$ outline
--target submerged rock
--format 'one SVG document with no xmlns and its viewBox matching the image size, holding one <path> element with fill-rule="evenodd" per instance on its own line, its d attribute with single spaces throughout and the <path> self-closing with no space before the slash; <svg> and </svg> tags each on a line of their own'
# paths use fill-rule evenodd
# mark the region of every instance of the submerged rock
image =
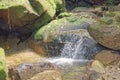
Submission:
<svg viewBox="0 0 120 80">
<path fill-rule="evenodd" d="M 5 62 L 5 54 L 3 49 L 1 47 L 0 49 L 0 80 L 7 80 L 6 65 Z"/>
</svg>

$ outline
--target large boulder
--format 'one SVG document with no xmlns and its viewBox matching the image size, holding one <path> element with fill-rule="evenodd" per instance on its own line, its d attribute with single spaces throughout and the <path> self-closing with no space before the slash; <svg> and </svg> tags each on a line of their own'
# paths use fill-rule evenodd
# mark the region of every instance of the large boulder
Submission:
<svg viewBox="0 0 120 80">
<path fill-rule="evenodd" d="M 3 20 L 5 24 L 8 24 L 8 26 L 6 26 L 6 28 L 5 27 L 0 25 L 0 28 L 10 29 L 9 28 L 9 27 L 14 29 L 18 28 L 16 29 L 21 29 L 21 27 L 22 27 L 33 30 L 33 29 L 38 28 L 42 25 L 46 23 L 52 19 L 55 15 L 56 11 L 56 5 L 55 0 L 43 0 L 45 1 L 37 0 L 21 0 L 17 1 L 15 0 L 11 0 L 8 2 L 7 0 L 3 0 L 1 1 L 0 2 L 0 18 L 2 22 Z"/>
<path fill-rule="evenodd" d="M 79 14 L 71 14 L 71 16 L 62 18 L 57 20 L 55 20 L 51 22 L 47 25 L 46 25 L 37 31 L 33 36 L 33 40 L 34 41 L 30 42 L 30 47 L 32 47 L 36 52 L 36 49 L 38 49 L 37 52 L 39 52 L 39 54 L 43 54 L 47 53 L 50 56 L 54 56 L 58 55 L 62 57 L 73 58 L 74 58 L 78 59 L 82 57 L 83 58 L 87 58 L 91 56 L 92 54 L 97 52 L 102 49 L 101 48 L 100 45 L 97 44 L 89 35 L 89 34 L 86 29 L 89 25 L 89 24 L 94 23 L 95 19 L 93 19 L 90 15 L 92 14 L 85 13 Z M 42 48 L 42 52 L 41 50 Z"/>
<path fill-rule="evenodd" d="M 117 19 L 116 21 L 115 19 L 111 17 L 112 18 L 103 18 L 98 21 L 98 23 L 94 24 L 92 24 L 89 28 L 88 26 L 88 30 L 90 34 L 97 42 L 106 47 L 116 50 L 120 50 L 120 36 L 119 38 L 120 32 L 120 24 Z"/>
<path fill-rule="evenodd" d="M 1 47 L 0 49 L 0 80 L 7 80 L 7 78 L 6 67 L 5 62 L 5 54 L 3 49 Z"/>
</svg>

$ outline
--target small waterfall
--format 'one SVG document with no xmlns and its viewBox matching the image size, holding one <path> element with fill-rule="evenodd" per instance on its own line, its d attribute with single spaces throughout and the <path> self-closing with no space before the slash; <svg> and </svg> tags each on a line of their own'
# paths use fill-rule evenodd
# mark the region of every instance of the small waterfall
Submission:
<svg viewBox="0 0 120 80">
<path fill-rule="evenodd" d="M 83 51 L 83 45 L 82 45 L 84 41 L 82 37 L 79 39 L 77 39 L 79 40 L 73 43 L 74 42 L 66 42 L 66 44 L 65 44 L 61 53 L 61 57 L 71 58 L 74 59 L 79 59 L 77 58 L 82 59 L 84 59 L 84 53 L 87 51 Z"/>
<path fill-rule="evenodd" d="M 50 49 L 48 50 L 52 49 L 54 49 L 50 51 L 54 53 L 52 54 L 58 54 L 58 56 L 53 58 L 53 57 L 48 60 L 51 62 L 57 64 L 72 64 L 78 62 L 76 63 L 82 62 L 83 62 L 83 63 L 87 61 L 91 58 L 98 52 L 103 49 L 101 47 L 101 46 L 97 44 L 95 40 L 94 40 L 90 37 L 87 35 L 85 36 L 83 32 L 82 36 L 80 33 L 80 35 L 76 34 L 64 34 L 57 37 L 55 41 L 54 39 L 54 46 L 50 46 Z M 60 48 L 59 48 L 61 45 L 62 43 L 62 47 Z"/>
</svg>

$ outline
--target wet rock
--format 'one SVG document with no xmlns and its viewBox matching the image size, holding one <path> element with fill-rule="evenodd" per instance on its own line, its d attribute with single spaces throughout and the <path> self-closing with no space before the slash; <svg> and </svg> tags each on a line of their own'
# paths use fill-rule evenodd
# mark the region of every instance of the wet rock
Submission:
<svg viewBox="0 0 120 80">
<path fill-rule="evenodd" d="M 3 49 L 1 47 L 0 50 L 0 80 L 7 80 L 7 74 L 6 70 L 5 57 L 5 53 Z"/>
<path fill-rule="evenodd" d="M 62 80 L 62 76 L 60 72 L 52 70 L 47 70 L 49 71 L 45 71 L 37 74 L 35 76 L 30 79 L 27 80 Z"/>
<path fill-rule="evenodd" d="M 95 22 L 95 19 L 87 14 L 81 13 L 83 14 L 72 14 L 71 16 L 62 18 L 57 20 L 55 20 L 51 22 L 47 25 L 44 26 L 35 33 L 33 37 L 33 42 L 40 46 L 40 47 L 45 48 L 43 49 L 47 51 L 43 51 L 49 54 L 47 55 L 54 56 L 59 55 L 59 56 L 71 58 L 71 57 L 78 58 L 76 59 L 80 58 L 80 55 L 85 56 L 85 58 L 91 58 L 89 57 L 95 55 L 91 53 L 95 53 L 98 52 L 103 48 L 95 42 L 89 35 L 89 34 L 86 29 L 88 28 L 90 23 L 91 24 Z M 70 56 L 67 56 L 68 55 Z"/>
<path fill-rule="evenodd" d="M 105 73 L 105 69 L 104 65 L 100 62 L 96 60 L 94 61 L 93 61 L 91 65 L 93 69 L 97 72 L 101 73 Z"/>
<path fill-rule="evenodd" d="M 119 50 L 120 48 L 120 43 L 119 45 L 120 41 L 120 36 L 119 38 L 120 32 L 120 28 L 119 30 L 120 26 L 119 28 L 120 24 L 119 23 L 113 20 L 113 21 L 112 23 L 110 19 L 110 23 L 108 20 L 107 22 L 102 19 L 103 21 L 104 22 L 98 21 L 98 23 L 94 24 L 92 24 L 89 28 L 88 26 L 88 30 L 91 36 L 99 43 L 104 46 L 115 50 Z"/>
<path fill-rule="evenodd" d="M 46 62 L 41 62 L 39 63 L 28 63 L 19 65 L 16 67 L 10 68 L 9 71 L 9 75 L 12 80 L 26 80 L 31 78 L 35 75 L 39 73 L 42 74 L 40 73 L 45 71 L 52 70 L 58 70 L 58 68 L 54 65 L 52 63 Z"/>
<path fill-rule="evenodd" d="M 95 59 L 99 61 L 104 65 L 117 65 L 117 64 L 120 60 L 120 55 L 117 53 L 119 52 L 113 51 L 104 50 L 100 52 L 95 56 Z"/>
</svg>

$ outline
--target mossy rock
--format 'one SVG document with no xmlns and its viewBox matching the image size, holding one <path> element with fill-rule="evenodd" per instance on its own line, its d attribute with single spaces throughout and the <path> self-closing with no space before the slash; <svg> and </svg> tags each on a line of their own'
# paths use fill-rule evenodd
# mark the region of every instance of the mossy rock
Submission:
<svg viewBox="0 0 120 80">
<path fill-rule="evenodd" d="M 8 1 L 6 0 L 2 1 L 4 0 L 0 1 L 0 17 L 3 18 L 3 19 L 7 24 L 9 21 L 9 25 L 16 28 L 16 26 L 19 27 L 26 27 L 31 29 L 32 30 L 39 27 L 44 24 L 45 24 L 51 20 L 55 15 L 56 11 L 56 5 L 55 0 L 42 0 L 44 1 L 38 0 L 20 0 L 18 1 L 14 0 L 10 0 L 8 4 Z M 39 25 L 32 25 L 34 24 L 38 24 L 39 22 Z M 41 18 L 44 17 L 44 19 Z M 41 22 L 38 21 L 43 21 Z"/>
<path fill-rule="evenodd" d="M 7 80 L 7 78 L 6 67 L 5 62 L 5 53 L 3 49 L 1 47 L 0 49 L 0 80 Z"/>
<path fill-rule="evenodd" d="M 113 21 L 113 17 L 106 17 L 104 18 L 105 17 L 97 19 L 99 20 L 100 24 L 104 24 L 108 25 L 112 24 L 114 20 Z"/>
<path fill-rule="evenodd" d="M 120 22 L 120 11 L 118 12 L 116 12 L 115 16 L 115 20 L 118 22 Z"/>
<path fill-rule="evenodd" d="M 116 22 L 113 23 L 109 25 L 107 24 L 96 23 L 98 24 L 92 24 L 89 28 L 88 26 L 88 30 L 90 34 L 97 42 L 106 47 L 114 50 L 120 50 L 120 36 L 119 38 L 120 32 L 120 23 Z"/>
<path fill-rule="evenodd" d="M 82 26 L 81 28 L 81 24 L 84 24 L 85 22 L 85 25 L 88 25 L 87 21 L 88 22 L 93 20 L 91 18 L 87 18 L 80 16 L 77 15 L 79 14 L 69 14 L 72 16 L 67 17 L 63 17 L 63 18 L 51 21 L 50 23 L 44 26 L 37 31 L 35 32 L 37 33 L 33 34 L 34 39 L 42 40 L 46 42 L 49 41 L 50 41 L 58 35 L 65 31 L 66 29 L 66 31 L 74 28 L 75 29 L 79 29 L 84 27 Z"/>
<path fill-rule="evenodd" d="M 65 0 L 55 0 L 57 8 L 56 9 L 56 13 L 58 14 L 62 12 L 65 12 L 66 8 L 65 10 Z"/>
</svg>

